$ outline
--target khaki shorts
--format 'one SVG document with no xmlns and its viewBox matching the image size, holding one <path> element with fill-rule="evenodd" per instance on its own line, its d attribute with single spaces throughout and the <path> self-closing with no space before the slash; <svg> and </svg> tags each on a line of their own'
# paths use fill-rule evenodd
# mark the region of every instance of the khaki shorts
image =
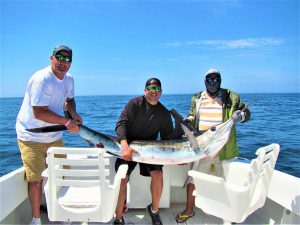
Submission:
<svg viewBox="0 0 300 225">
<path fill-rule="evenodd" d="M 26 177 L 27 182 L 39 181 L 43 179 L 42 175 L 41 177 L 42 172 L 46 169 L 46 157 L 48 148 L 53 147 L 64 147 L 64 145 L 62 141 L 62 139 L 60 139 L 54 142 L 48 143 L 44 143 L 27 141 L 23 141 L 19 139 L 18 138 L 18 143 L 20 150 Z M 62 157 L 66 157 L 63 155 L 59 156 Z"/>
<path fill-rule="evenodd" d="M 213 158 L 205 158 L 200 160 L 199 163 L 198 167 L 195 170 L 203 173 L 215 176 L 222 177 L 223 175 L 223 170 L 221 161 L 219 160 L 219 156 L 217 155 Z M 189 182 L 194 184 L 193 180 L 192 180 Z"/>
</svg>

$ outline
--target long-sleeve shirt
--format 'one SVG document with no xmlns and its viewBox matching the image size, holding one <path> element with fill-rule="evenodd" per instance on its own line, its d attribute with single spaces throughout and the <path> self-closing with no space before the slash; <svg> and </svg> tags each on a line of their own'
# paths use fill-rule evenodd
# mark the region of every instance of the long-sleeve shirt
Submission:
<svg viewBox="0 0 300 225">
<path fill-rule="evenodd" d="M 173 127 L 171 116 L 168 110 L 159 102 L 155 105 L 149 104 L 144 96 L 140 96 L 132 99 L 128 102 L 121 114 L 117 123 L 115 129 L 117 133 L 119 141 L 124 140 L 130 141 L 135 140 L 154 140 L 158 139 L 158 133 L 161 139 L 168 139 L 168 135 L 172 133 Z"/>
<path fill-rule="evenodd" d="M 244 109 L 245 105 L 241 99 L 240 95 L 228 89 L 221 88 L 222 111 L 222 121 L 225 122 L 231 118 L 234 111 Z M 219 153 L 219 160 L 230 159 L 239 156 L 238 147 L 236 137 L 236 129 L 235 125 L 233 125 L 228 142 L 226 144 L 223 148 Z M 202 91 L 192 96 L 191 104 L 191 108 L 188 117 L 196 128 L 198 126 L 199 118 L 199 114 L 197 114 L 198 109 L 197 108 L 197 102 L 199 103 L 201 96 Z M 251 113 L 247 107 L 244 111 L 246 113 L 245 120 L 241 122 L 247 122 L 250 118 Z"/>
</svg>

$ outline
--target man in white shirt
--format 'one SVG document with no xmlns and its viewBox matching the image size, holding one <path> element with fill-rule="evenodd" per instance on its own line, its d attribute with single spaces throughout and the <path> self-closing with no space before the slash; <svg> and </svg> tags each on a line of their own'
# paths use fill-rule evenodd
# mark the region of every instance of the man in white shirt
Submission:
<svg viewBox="0 0 300 225">
<path fill-rule="evenodd" d="M 26 129 L 41 127 L 57 124 L 65 125 L 70 132 L 75 133 L 79 132 L 78 124 L 82 124 L 82 120 L 76 111 L 76 106 L 74 98 L 74 81 L 72 76 L 68 72 L 72 62 L 72 49 L 64 45 L 58 45 L 54 50 L 50 58 L 51 65 L 34 73 L 28 82 L 23 102 L 16 121 L 16 129 L 18 141 L 27 181 L 28 181 L 28 193 L 32 209 L 33 218 L 30 224 L 41 224 L 40 204 L 42 195 L 42 178 L 41 173 L 46 167 L 45 161 L 46 153 L 49 147 L 59 147 L 63 146 L 62 137 L 62 132 L 34 133 L 27 131 Z M 72 120 L 61 115 L 64 108 L 70 113 Z"/>
</svg>

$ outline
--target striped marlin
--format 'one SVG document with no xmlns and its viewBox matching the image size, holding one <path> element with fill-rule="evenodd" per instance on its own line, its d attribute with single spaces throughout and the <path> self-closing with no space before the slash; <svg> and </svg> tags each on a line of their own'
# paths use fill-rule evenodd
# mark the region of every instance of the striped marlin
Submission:
<svg viewBox="0 0 300 225">
<path fill-rule="evenodd" d="M 182 124 L 181 124 L 186 136 L 184 138 L 172 140 L 138 140 L 130 142 L 130 146 L 140 153 L 132 155 L 133 161 L 144 163 L 164 165 L 188 163 L 207 157 L 212 157 L 218 153 L 227 142 L 229 137 L 233 121 L 231 120 L 224 123 L 220 124 L 198 136 L 194 136 L 194 134 Z M 102 143 L 107 152 L 116 156 L 122 158 L 122 154 L 120 149 L 120 145 L 116 137 L 103 134 L 95 131 L 85 126 L 81 125 L 79 134 L 83 139 L 96 146 Z"/>
<path fill-rule="evenodd" d="M 136 140 L 131 142 L 130 146 L 140 153 L 132 155 L 133 161 L 150 164 L 167 165 L 189 163 L 208 157 L 212 157 L 218 153 L 227 142 L 234 122 L 231 119 L 227 121 L 211 128 L 207 131 L 201 134 L 195 134 L 182 122 L 179 123 L 185 134 L 184 138 L 172 140 Z M 99 147 L 104 147 L 107 153 L 109 153 L 117 157 L 122 158 L 122 153 L 120 149 L 120 144 L 116 137 L 104 134 L 93 130 L 83 125 L 79 125 L 79 135 L 92 146 Z M 28 129 L 30 132 L 48 132 L 66 129 L 63 125 L 57 125 L 56 126 Z M 174 113 L 171 114 L 177 119 L 174 114 Z"/>
</svg>

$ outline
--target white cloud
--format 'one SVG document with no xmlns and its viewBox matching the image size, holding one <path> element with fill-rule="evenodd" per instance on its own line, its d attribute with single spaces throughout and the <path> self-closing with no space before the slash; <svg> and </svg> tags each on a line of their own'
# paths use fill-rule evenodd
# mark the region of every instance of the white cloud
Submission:
<svg viewBox="0 0 300 225">
<path fill-rule="evenodd" d="M 173 41 L 175 42 L 167 43 L 166 46 L 169 47 L 179 47 L 183 45 L 183 42 L 177 41 Z"/>
<path fill-rule="evenodd" d="M 184 56 L 173 57 L 175 58 L 170 58 L 167 60 L 172 61 L 194 61 L 192 60 L 200 61 L 208 58 L 207 56 L 197 55 L 182 55 Z"/>
<path fill-rule="evenodd" d="M 255 48 L 259 48 L 269 46 L 275 46 L 280 45 L 284 42 L 282 39 L 276 38 L 249 38 L 245 39 L 225 40 L 210 40 L 188 41 L 177 41 L 169 43 L 166 44 L 167 47 L 174 47 L 193 46 L 214 47 L 214 48 L 219 49 L 236 49 Z"/>
</svg>

